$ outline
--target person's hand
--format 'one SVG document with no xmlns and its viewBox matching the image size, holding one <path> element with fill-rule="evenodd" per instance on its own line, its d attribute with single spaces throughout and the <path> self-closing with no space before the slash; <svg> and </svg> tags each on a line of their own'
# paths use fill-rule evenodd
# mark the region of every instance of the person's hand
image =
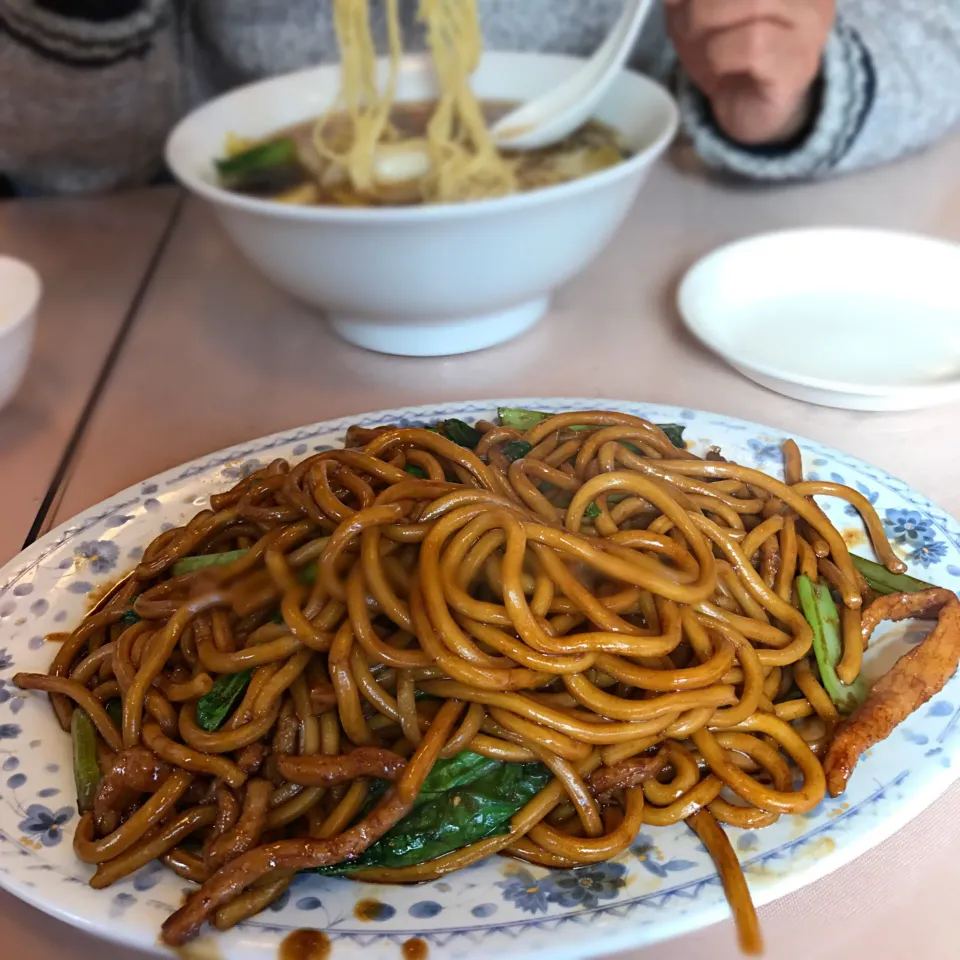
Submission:
<svg viewBox="0 0 960 960">
<path fill-rule="evenodd" d="M 819 74 L 823 54 L 835 19 L 835 0 L 664 0 L 670 33 L 683 67 L 711 104 L 715 120 L 726 136 L 739 143 L 752 146 L 783 143 L 800 133 L 809 118 L 815 81 Z"/>
</svg>

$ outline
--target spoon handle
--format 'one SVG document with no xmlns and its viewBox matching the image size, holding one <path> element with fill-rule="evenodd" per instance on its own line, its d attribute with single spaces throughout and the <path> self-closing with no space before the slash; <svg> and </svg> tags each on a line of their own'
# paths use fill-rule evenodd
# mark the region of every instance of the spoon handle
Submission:
<svg viewBox="0 0 960 960">
<path fill-rule="evenodd" d="M 517 149 L 528 149 L 560 140 L 582 124 L 589 116 L 626 59 L 635 43 L 650 10 L 653 0 L 627 0 L 619 17 L 602 44 L 586 62 L 564 81 L 545 94 L 523 104 L 494 125 L 491 132 L 500 146 Z M 582 103 L 584 110 L 577 109 Z"/>
</svg>

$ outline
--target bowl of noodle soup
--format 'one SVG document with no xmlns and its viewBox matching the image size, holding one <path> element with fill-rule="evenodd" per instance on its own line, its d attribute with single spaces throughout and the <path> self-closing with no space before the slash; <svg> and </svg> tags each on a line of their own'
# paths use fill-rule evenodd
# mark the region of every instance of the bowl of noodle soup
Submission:
<svg viewBox="0 0 960 960">
<path fill-rule="evenodd" d="M 425 356 L 451 355 L 486 348 L 524 333 L 546 314 L 552 292 L 586 267 L 604 248 L 627 215 L 650 170 L 671 143 L 679 122 L 674 98 L 655 82 L 629 71 L 621 74 L 596 114 L 596 120 L 615 131 L 626 152 L 621 163 L 553 186 L 462 202 L 366 206 L 298 205 L 231 191 L 218 180 L 216 162 L 231 136 L 254 142 L 317 119 L 335 103 L 341 81 L 339 64 L 279 76 L 240 88 L 202 106 L 179 124 L 167 144 L 167 161 L 174 174 L 190 190 L 211 204 L 224 230 L 243 255 L 281 289 L 323 311 L 332 328 L 345 339 L 364 348 L 396 355 Z M 490 52 L 484 55 L 470 81 L 481 104 L 525 101 L 559 84 L 582 64 L 575 58 L 538 54 Z M 440 90 L 431 58 L 412 56 L 398 63 L 395 103 L 435 101 Z M 389 61 L 377 64 L 381 79 L 386 83 Z"/>
</svg>

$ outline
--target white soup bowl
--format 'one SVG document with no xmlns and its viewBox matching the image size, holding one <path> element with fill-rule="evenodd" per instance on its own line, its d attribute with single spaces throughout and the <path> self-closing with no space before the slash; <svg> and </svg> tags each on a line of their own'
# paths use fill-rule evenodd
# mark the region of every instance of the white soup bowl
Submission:
<svg viewBox="0 0 960 960">
<path fill-rule="evenodd" d="M 0 255 L 0 409 L 10 401 L 20 386 L 27 368 L 35 334 L 36 312 L 41 297 L 42 285 L 37 273 L 30 265 L 14 258 Z"/>
<path fill-rule="evenodd" d="M 570 183 L 493 200 L 458 204 L 387 208 L 296 207 L 232 193 L 217 186 L 213 160 L 222 155 L 228 134 L 257 139 L 320 115 L 334 100 L 339 80 L 338 64 L 281 76 L 240 88 L 204 105 L 184 119 L 171 134 L 166 151 L 169 168 L 188 189 L 211 203 L 227 234 L 246 257 L 280 288 L 323 311 L 333 328 L 347 341 L 378 352 L 412 356 L 450 355 L 482 349 L 521 334 L 545 315 L 552 292 L 586 267 L 607 244 L 628 213 L 651 168 L 675 136 L 679 114 L 674 100 L 661 86 L 638 74 L 623 72 L 595 115 L 621 132 L 633 156 L 617 166 Z M 555 86 L 582 63 L 569 57 L 519 53 L 487 53 L 474 79 L 477 95 L 486 100 L 523 101 Z M 400 101 L 421 101 L 437 96 L 430 60 L 415 56 L 404 61 L 398 91 Z"/>
</svg>

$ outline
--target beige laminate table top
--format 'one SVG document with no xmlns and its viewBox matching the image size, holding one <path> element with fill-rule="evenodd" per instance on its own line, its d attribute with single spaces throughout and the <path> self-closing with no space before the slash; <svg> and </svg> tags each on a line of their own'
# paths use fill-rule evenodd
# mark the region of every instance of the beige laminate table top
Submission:
<svg viewBox="0 0 960 960">
<path fill-rule="evenodd" d="M 177 197 L 173 190 L 152 190 L 93 200 L 0 203 L 0 253 L 25 259 L 37 267 L 44 284 L 44 297 L 39 315 L 35 348 L 24 384 L 11 405 L 0 412 L 0 560 L 4 561 L 21 548 L 106 365 L 114 343 L 118 341 L 148 268 L 170 220 Z"/>
<path fill-rule="evenodd" d="M 270 288 L 224 241 L 206 208 L 190 200 L 173 216 L 167 192 L 88 201 L 88 216 L 105 225 L 97 240 L 114 252 L 94 256 L 83 228 L 68 230 L 77 205 L 18 203 L 0 211 L 0 247 L 51 260 L 61 272 L 48 278 L 39 354 L 19 404 L 0 415 L 3 496 L 0 500 L 0 561 L 13 554 L 30 526 L 79 411 L 119 331 L 115 361 L 104 378 L 69 462 L 36 525 L 45 530 L 127 485 L 220 447 L 317 420 L 402 404 L 502 396 L 575 395 L 672 403 L 757 420 L 831 444 L 901 476 L 955 515 L 960 515 L 957 445 L 951 441 L 958 410 L 946 408 L 907 414 L 861 414 L 812 407 L 771 394 L 741 378 L 684 334 L 672 303 L 676 280 L 697 257 L 721 243 L 758 232 L 804 225 L 848 225 L 888 227 L 960 240 L 960 138 L 889 168 L 821 184 L 758 188 L 712 183 L 687 168 L 682 155 L 657 170 L 616 241 L 589 270 L 558 294 L 550 315 L 523 339 L 482 353 L 448 359 L 398 359 L 368 353 L 336 340 L 313 312 Z M 770 960 L 960 957 L 953 908 L 960 871 L 960 788 L 955 788 L 894 838 L 820 882 L 762 910 Z M 0 893 L 0 941 L 35 960 L 77 957 L 118 960 L 130 953 L 92 940 Z M 739 955 L 729 923 L 630 956 L 635 960 L 732 960 Z M 74 381 L 69 397 L 52 393 L 42 367 L 52 364 Z M 47 466 L 32 465 L 16 444 L 45 451 Z M 31 417 L 21 411 L 25 401 L 48 413 Z M 172 215 L 175 221 L 169 240 L 161 245 L 162 230 Z M 83 292 L 80 312 L 67 288 Z M 142 301 L 132 304 L 140 281 L 146 283 Z"/>
</svg>

